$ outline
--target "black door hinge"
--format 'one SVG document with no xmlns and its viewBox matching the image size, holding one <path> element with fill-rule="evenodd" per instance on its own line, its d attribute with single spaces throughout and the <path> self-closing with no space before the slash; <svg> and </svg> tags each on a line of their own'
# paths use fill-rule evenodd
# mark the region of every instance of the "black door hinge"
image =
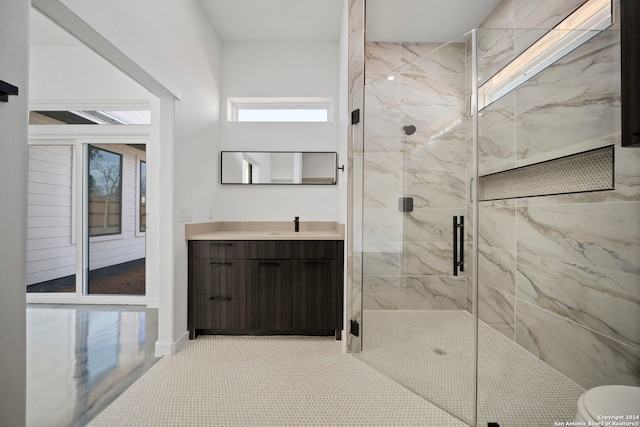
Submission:
<svg viewBox="0 0 640 427">
<path fill-rule="evenodd" d="M 351 111 L 351 123 L 352 125 L 356 124 L 360 122 L 360 110 L 358 109 Z"/>
<path fill-rule="evenodd" d="M 359 335 L 359 323 L 355 320 L 351 320 L 350 323 L 350 333 L 355 336 L 358 337 Z"/>
</svg>

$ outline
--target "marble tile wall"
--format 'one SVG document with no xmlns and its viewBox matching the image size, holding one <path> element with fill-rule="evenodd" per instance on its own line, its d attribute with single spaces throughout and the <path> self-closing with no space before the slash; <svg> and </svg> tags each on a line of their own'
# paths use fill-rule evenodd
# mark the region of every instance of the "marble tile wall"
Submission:
<svg viewBox="0 0 640 427">
<path fill-rule="evenodd" d="M 365 44 L 365 129 L 364 192 L 364 309 L 409 309 L 413 310 L 464 309 L 466 301 L 466 279 L 464 273 L 456 278 L 452 271 L 452 215 L 466 215 L 467 156 L 466 143 L 468 132 L 465 98 L 466 60 L 465 44 L 401 43 L 370 42 Z M 414 212 L 401 213 L 397 203 L 400 197 L 413 197 Z M 416 126 L 416 132 L 410 136 L 401 130 L 407 125 Z"/>
<path fill-rule="evenodd" d="M 619 31 L 614 26 L 571 53 L 508 95 L 487 107 L 479 118 L 479 174 L 495 168 L 508 168 L 523 160 L 566 154 L 613 143 L 615 147 L 615 189 L 610 191 L 537 197 L 479 203 L 479 318 L 585 388 L 606 384 L 640 384 L 640 150 L 620 147 Z M 480 30 L 481 68 L 486 75 L 501 67 L 500 63 L 521 50 L 516 40 L 530 29 L 551 27 L 581 2 L 572 0 L 561 2 L 550 0 L 504 0 L 485 24 L 486 31 Z"/>
</svg>

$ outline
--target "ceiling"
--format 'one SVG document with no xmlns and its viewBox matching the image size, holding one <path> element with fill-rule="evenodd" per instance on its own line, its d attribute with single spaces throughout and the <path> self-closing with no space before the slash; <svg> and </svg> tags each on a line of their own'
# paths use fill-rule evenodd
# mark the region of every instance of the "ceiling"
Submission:
<svg viewBox="0 0 640 427">
<path fill-rule="evenodd" d="M 339 41 L 344 0 L 198 0 L 223 41 Z M 453 40 L 479 25 L 501 0 L 366 0 L 367 8 L 367 41 L 384 41 L 445 42 Z"/>
<path fill-rule="evenodd" d="M 198 0 L 216 30 L 223 41 L 339 41 L 343 0 Z"/>
<path fill-rule="evenodd" d="M 481 24 L 501 0 L 366 0 L 366 41 L 411 42 L 448 42 L 458 38 Z"/>
<path fill-rule="evenodd" d="M 198 0 L 207 16 L 223 41 L 319 41 L 338 42 L 340 34 L 344 0 Z M 385 41 L 444 42 L 453 40 L 479 25 L 501 0 L 367 0 L 367 41 Z M 81 43 L 37 12 L 33 11 L 31 15 L 31 45 L 80 45 Z"/>
</svg>

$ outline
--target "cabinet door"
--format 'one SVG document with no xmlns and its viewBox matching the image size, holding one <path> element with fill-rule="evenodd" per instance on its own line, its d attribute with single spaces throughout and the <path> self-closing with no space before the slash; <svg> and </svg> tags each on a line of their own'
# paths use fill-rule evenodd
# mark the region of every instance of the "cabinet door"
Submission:
<svg viewBox="0 0 640 427">
<path fill-rule="evenodd" d="M 247 315 L 248 329 L 255 331 L 270 331 L 274 332 L 291 330 L 291 275 L 290 268 L 291 260 L 272 260 L 266 261 L 252 260 L 247 262 L 251 263 L 250 274 L 250 279 L 247 283 Z"/>
<path fill-rule="evenodd" d="M 210 260 L 200 259 L 193 262 L 192 302 L 193 329 L 237 330 L 246 328 L 246 292 L 245 288 L 246 260 Z"/>
<path fill-rule="evenodd" d="M 326 259 L 295 260 L 295 280 L 293 284 L 293 299 L 292 304 L 293 310 L 292 315 L 293 329 L 299 330 L 322 331 L 340 329 L 337 310 L 338 306 L 336 277 L 338 277 L 336 270 L 337 264 L 336 260 Z"/>
</svg>

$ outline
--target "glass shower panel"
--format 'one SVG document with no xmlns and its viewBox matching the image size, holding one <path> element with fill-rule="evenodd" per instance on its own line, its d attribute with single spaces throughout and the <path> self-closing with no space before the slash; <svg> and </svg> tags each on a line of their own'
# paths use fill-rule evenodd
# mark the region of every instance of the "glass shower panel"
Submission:
<svg viewBox="0 0 640 427">
<path fill-rule="evenodd" d="M 567 185 L 563 194 L 522 197 L 509 178 L 500 183 L 509 196 L 496 200 L 479 200 L 478 294 L 478 426 L 497 421 L 500 425 L 543 426 L 574 420 L 580 395 L 590 388 L 608 384 L 639 385 L 638 363 L 640 298 L 639 240 L 640 232 L 639 150 L 621 147 L 620 110 L 620 48 L 619 30 L 613 27 L 596 34 L 584 35 L 588 41 L 481 111 L 479 118 L 479 167 L 481 176 L 532 164 L 554 165 L 555 159 L 613 145 L 615 162 L 614 190 L 576 193 Z M 480 64 L 493 62 L 488 47 L 508 33 L 514 43 L 542 30 L 486 30 L 480 30 Z M 532 188 L 543 188 L 552 178 L 540 168 L 527 178 Z M 568 177 L 577 172 L 568 170 Z"/>
<path fill-rule="evenodd" d="M 363 311 L 362 350 L 357 357 L 467 423 L 474 421 L 474 321 L 467 295 L 471 295 L 468 262 L 454 270 L 454 257 L 462 254 L 468 261 L 472 247 L 463 238 L 470 235 L 473 222 L 465 221 L 466 230 L 453 224 L 462 222 L 470 208 L 467 196 L 473 149 L 473 137 L 469 104 L 471 85 L 471 34 L 448 43 L 366 43 L 366 69 L 364 131 L 364 169 L 362 246 L 363 254 Z"/>
<path fill-rule="evenodd" d="M 351 111 L 356 112 L 352 119 L 351 132 L 349 136 L 350 166 L 348 170 L 351 175 L 349 180 L 351 184 L 348 196 L 351 208 L 349 212 L 350 217 L 348 222 L 352 224 L 347 242 L 350 256 L 348 269 L 352 283 L 348 288 L 350 292 L 347 299 L 350 306 L 347 311 L 350 315 L 351 322 L 347 336 L 347 346 L 350 351 L 356 353 L 362 350 L 362 330 L 363 321 L 362 317 L 363 255 L 363 237 L 364 177 L 364 125 L 363 121 L 364 99 L 364 88 L 355 88 L 351 98 Z"/>
</svg>

